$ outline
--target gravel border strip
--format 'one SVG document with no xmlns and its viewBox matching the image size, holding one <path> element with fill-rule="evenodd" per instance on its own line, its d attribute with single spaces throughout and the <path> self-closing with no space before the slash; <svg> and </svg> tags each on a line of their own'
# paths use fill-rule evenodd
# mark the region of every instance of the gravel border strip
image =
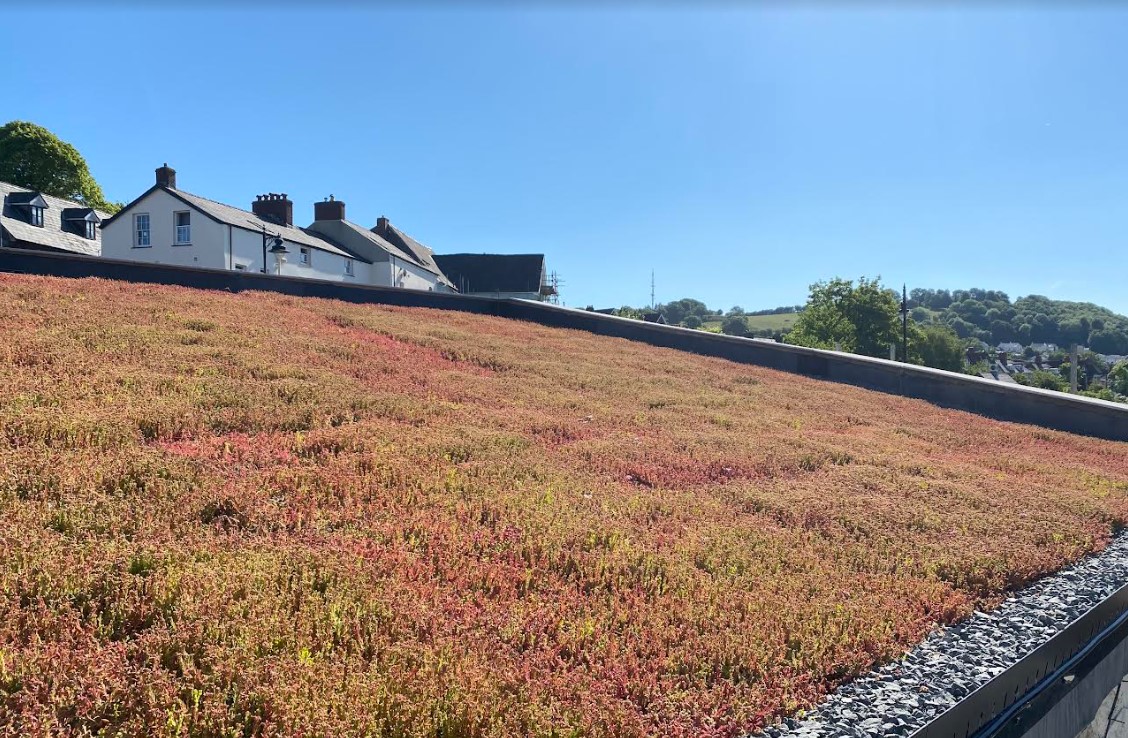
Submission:
<svg viewBox="0 0 1128 738">
<path fill-rule="evenodd" d="M 899 661 L 893 662 L 843 685 L 799 719 L 789 718 L 756 734 L 770 738 L 895 738 L 908 736 L 1035 649 L 1128 582 L 1128 534 L 1115 538 L 1105 550 L 1045 578 L 1022 590 L 989 613 L 977 611 L 971 617 L 951 627 L 937 629 Z"/>
</svg>

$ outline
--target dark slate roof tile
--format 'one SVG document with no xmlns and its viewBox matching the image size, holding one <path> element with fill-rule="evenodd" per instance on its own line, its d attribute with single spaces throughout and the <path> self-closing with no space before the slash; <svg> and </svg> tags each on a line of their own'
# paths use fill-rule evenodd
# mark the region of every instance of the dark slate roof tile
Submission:
<svg viewBox="0 0 1128 738">
<path fill-rule="evenodd" d="M 492 292 L 521 292 L 540 293 L 544 271 L 544 254 L 459 254 L 435 255 L 435 259 L 441 269 L 461 292 L 487 293 Z"/>
</svg>

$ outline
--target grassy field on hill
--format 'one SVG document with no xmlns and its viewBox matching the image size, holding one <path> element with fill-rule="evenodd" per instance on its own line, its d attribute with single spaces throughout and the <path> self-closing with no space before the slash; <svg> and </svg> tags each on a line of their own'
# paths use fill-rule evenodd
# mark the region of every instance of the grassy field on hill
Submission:
<svg viewBox="0 0 1128 738">
<path fill-rule="evenodd" d="M 1113 528 L 1128 520 L 1128 446 L 988 420 L 915 401 L 609 338 L 487 317 L 256 294 L 233 295 L 169 287 L 0 275 L 0 733 L 93 735 L 560 736 L 736 736 L 809 704 L 834 685 L 911 647 L 937 623 L 951 622 L 1012 589 L 1106 544 Z"/>
<path fill-rule="evenodd" d="M 790 329 L 798 318 L 798 313 L 781 313 L 774 314 L 744 317 L 750 331 L 766 329 L 776 331 L 782 331 Z M 703 325 L 707 329 L 714 329 L 719 332 L 722 319 L 708 321 Z"/>
</svg>

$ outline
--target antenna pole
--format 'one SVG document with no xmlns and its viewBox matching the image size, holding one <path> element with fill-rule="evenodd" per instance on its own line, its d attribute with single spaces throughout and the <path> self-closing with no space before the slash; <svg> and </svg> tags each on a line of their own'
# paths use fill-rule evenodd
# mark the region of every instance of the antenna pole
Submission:
<svg viewBox="0 0 1128 738">
<path fill-rule="evenodd" d="M 901 307 L 902 317 L 902 361 L 906 363 L 909 361 L 907 343 L 907 325 L 908 313 L 907 286 L 903 283 L 902 303 Z"/>
</svg>

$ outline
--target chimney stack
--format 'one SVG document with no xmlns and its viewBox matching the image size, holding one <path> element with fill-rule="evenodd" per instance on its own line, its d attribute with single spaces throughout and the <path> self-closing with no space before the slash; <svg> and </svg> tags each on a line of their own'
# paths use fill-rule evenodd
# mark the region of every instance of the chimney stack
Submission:
<svg viewBox="0 0 1128 738">
<path fill-rule="evenodd" d="M 165 162 L 162 167 L 156 169 L 156 184 L 161 187 L 172 189 L 176 189 L 176 171 L 168 166 Z"/>
<path fill-rule="evenodd" d="M 252 203 L 252 211 L 257 217 L 279 225 L 293 226 L 293 204 L 289 199 L 286 193 L 267 193 L 256 197 L 256 201 Z"/>
<path fill-rule="evenodd" d="M 388 219 L 384 216 L 379 216 L 377 222 L 376 228 L 375 230 L 380 233 L 386 232 L 388 229 L 390 224 Z"/>
<path fill-rule="evenodd" d="M 314 202 L 314 217 L 315 221 L 331 220 L 337 220 L 341 221 L 345 220 L 345 203 L 334 199 L 333 195 L 330 195 L 328 199 L 322 202 Z"/>
</svg>

